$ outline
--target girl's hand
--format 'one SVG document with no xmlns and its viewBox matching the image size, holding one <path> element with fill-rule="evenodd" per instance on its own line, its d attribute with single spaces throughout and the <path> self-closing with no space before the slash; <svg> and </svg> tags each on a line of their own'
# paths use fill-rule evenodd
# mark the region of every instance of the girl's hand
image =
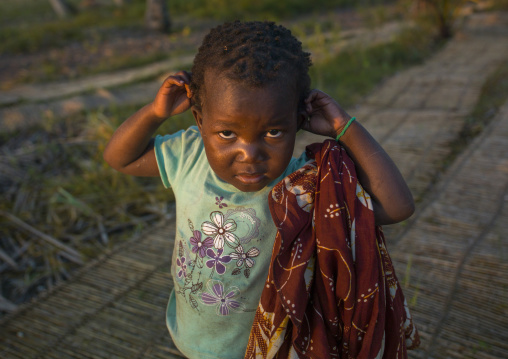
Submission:
<svg viewBox="0 0 508 359">
<path fill-rule="evenodd" d="M 166 78 L 159 90 L 152 104 L 151 103 L 153 114 L 160 119 L 166 119 L 170 117 L 186 111 L 191 107 L 191 100 L 192 94 L 189 87 L 191 79 L 191 73 L 186 71 L 180 71 Z"/>
<path fill-rule="evenodd" d="M 414 213 L 414 202 L 410 190 L 396 166 L 389 156 L 378 143 L 361 124 L 355 121 L 341 138 L 340 142 L 354 162 L 357 172 L 358 179 L 364 188 L 371 196 L 376 224 L 380 225 L 396 223 L 406 219 Z M 310 132 L 335 138 L 347 124 L 351 118 L 342 107 L 329 96 L 320 90 L 312 90 L 306 101 L 306 110 L 309 120 L 301 127 Z"/>
<path fill-rule="evenodd" d="M 311 91 L 311 92 L 305 101 L 306 105 L 306 111 L 309 119 L 302 124 L 302 129 L 320 135 L 336 138 L 350 119 L 351 118 L 344 109 L 327 94 L 317 89 Z"/>
</svg>

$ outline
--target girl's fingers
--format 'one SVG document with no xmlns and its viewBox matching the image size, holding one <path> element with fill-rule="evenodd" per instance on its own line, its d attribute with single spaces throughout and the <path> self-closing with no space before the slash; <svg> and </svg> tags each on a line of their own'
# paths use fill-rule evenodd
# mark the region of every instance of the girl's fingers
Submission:
<svg viewBox="0 0 508 359">
<path fill-rule="evenodd" d="M 187 84 L 185 84 L 185 88 L 187 93 L 187 96 L 189 99 L 192 98 L 192 93 L 190 89 L 190 86 Z"/>
<path fill-rule="evenodd" d="M 305 101 L 307 103 L 309 103 L 315 100 L 322 92 L 320 90 L 314 89 L 312 89 Z"/>
<path fill-rule="evenodd" d="M 315 90 L 312 90 L 307 97 L 304 102 L 307 104 L 309 104 L 313 99 L 315 95 Z"/>
<path fill-rule="evenodd" d="M 190 84 L 191 80 L 191 73 L 186 71 L 180 71 L 176 73 L 173 76 L 177 78 L 185 84 Z"/>
<path fill-rule="evenodd" d="M 192 76 L 191 72 L 186 71 L 182 71 L 182 76 L 185 80 L 186 84 L 190 84 Z"/>
<path fill-rule="evenodd" d="M 318 94 L 318 90 L 314 89 L 315 90 L 312 90 L 304 101 L 304 102 L 306 105 L 305 109 L 306 111 L 308 116 L 310 116 L 312 115 L 313 107 L 313 102 L 315 101 L 316 97 Z"/>
<path fill-rule="evenodd" d="M 164 87 L 168 88 L 174 85 L 179 86 L 187 86 L 190 84 L 191 78 L 191 74 L 188 72 L 184 71 L 180 71 L 176 73 L 167 77 L 164 81 L 162 87 Z"/>
<path fill-rule="evenodd" d="M 186 71 L 180 71 L 176 73 L 167 77 L 162 84 L 160 94 L 163 95 L 169 95 L 172 91 L 184 91 L 188 99 L 192 98 L 192 93 L 190 89 L 191 73 Z M 176 88 L 173 87 L 176 86 Z"/>
<path fill-rule="evenodd" d="M 191 72 L 185 71 L 181 71 L 181 75 L 184 80 L 185 87 L 186 93 L 188 98 L 192 98 L 192 93 L 190 89 L 190 84 L 192 76 Z"/>
<path fill-rule="evenodd" d="M 308 117 L 309 116 L 312 114 L 312 105 L 311 103 L 307 103 L 306 105 L 306 109 L 305 109 Z"/>
<path fill-rule="evenodd" d="M 180 86 L 180 87 L 185 85 L 185 82 L 181 79 L 175 76 L 169 76 L 169 77 L 165 79 L 162 85 L 163 88 L 169 88 L 173 86 Z"/>
</svg>

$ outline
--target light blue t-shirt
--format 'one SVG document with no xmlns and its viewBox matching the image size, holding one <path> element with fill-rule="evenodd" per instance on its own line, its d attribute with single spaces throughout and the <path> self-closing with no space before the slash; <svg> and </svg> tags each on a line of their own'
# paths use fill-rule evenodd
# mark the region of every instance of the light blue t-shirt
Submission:
<svg viewBox="0 0 508 359">
<path fill-rule="evenodd" d="M 183 354 L 190 358 L 203 359 L 238 359 L 244 356 L 253 319 L 267 276 L 276 231 L 268 207 L 268 195 L 273 186 L 283 178 L 302 166 L 307 160 L 305 153 L 298 159 L 293 158 L 283 174 L 259 192 L 242 192 L 216 175 L 208 163 L 200 133 L 196 126 L 171 135 L 155 137 L 155 152 L 163 185 L 173 189 L 176 199 L 177 226 L 171 271 L 174 281 L 174 287 L 168 303 L 166 322 L 175 344 Z"/>
</svg>

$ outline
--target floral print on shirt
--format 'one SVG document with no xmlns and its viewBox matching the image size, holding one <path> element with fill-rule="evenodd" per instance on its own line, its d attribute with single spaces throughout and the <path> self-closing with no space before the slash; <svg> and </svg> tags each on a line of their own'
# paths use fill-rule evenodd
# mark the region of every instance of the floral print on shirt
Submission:
<svg viewBox="0 0 508 359">
<path fill-rule="evenodd" d="M 224 216 L 222 212 L 218 211 L 215 211 L 210 214 L 210 218 L 212 222 L 207 221 L 202 224 L 201 228 L 202 232 L 209 236 L 213 236 L 214 244 L 215 248 L 220 249 L 224 247 L 225 241 L 230 248 L 235 248 L 239 243 L 239 239 L 233 232 L 237 229 L 237 225 L 234 220 L 230 219 L 224 221 Z"/>
<path fill-rule="evenodd" d="M 213 259 L 206 261 L 206 266 L 213 269 L 211 274 L 210 275 L 211 278 L 215 270 L 218 274 L 223 275 L 226 271 L 226 267 L 223 265 L 229 263 L 231 260 L 231 256 L 226 255 L 222 257 L 223 249 L 218 249 L 217 254 L 216 254 L 214 250 L 210 248 L 210 249 L 207 250 L 207 256 Z"/>
<path fill-rule="evenodd" d="M 201 300 L 203 304 L 207 305 L 216 306 L 216 311 L 217 315 L 229 315 L 230 311 L 242 311 L 246 308 L 243 304 L 233 298 L 239 297 L 241 291 L 236 287 L 230 287 L 225 292 L 223 282 L 213 280 L 209 280 L 206 284 L 208 291 L 201 294 Z"/>
<path fill-rule="evenodd" d="M 240 312 L 245 310 L 245 305 L 240 301 L 241 295 L 240 289 L 235 286 L 226 286 L 224 280 L 225 276 L 234 276 L 241 275 L 246 278 L 250 277 L 251 270 L 255 265 L 256 257 L 260 255 L 260 250 L 256 247 L 247 245 L 254 239 L 258 239 L 261 220 L 257 217 L 254 209 L 241 207 L 230 208 L 223 197 L 216 196 L 215 205 L 226 211 L 212 211 L 209 216 L 209 220 L 203 221 L 197 230 L 192 221 L 188 219 L 189 228 L 191 233 L 187 241 L 181 241 L 177 243 L 176 263 L 174 271 L 175 293 L 183 296 L 189 305 L 196 310 L 200 311 L 200 305 L 216 306 L 216 315 L 229 315 L 233 312 Z M 228 282 L 232 282 L 229 277 Z"/>
<path fill-rule="evenodd" d="M 190 238 L 190 242 L 193 247 L 192 248 L 192 252 L 194 253 L 198 253 L 200 258 L 204 258 L 206 254 L 207 249 L 213 246 L 213 239 L 210 237 L 208 237 L 202 241 L 201 240 L 202 235 L 200 231 L 193 231 L 194 235 L 194 236 Z"/>
</svg>

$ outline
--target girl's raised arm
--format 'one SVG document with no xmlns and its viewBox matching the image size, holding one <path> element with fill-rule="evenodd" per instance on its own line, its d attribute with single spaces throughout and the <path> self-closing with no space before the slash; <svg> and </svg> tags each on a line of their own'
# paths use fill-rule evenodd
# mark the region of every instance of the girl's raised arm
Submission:
<svg viewBox="0 0 508 359">
<path fill-rule="evenodd" d="M 153 135 L 157 129 L 167 118 L 183 112 L 191 107 L 191 93 L 189 89 L 191 74 L 185 71 L 181 71 L 167 78 L 159 90 L 154 101 L 142 108 L 127 119 L 115 132 L 107 145 L 103 155 L 105 161 L 113 168 L 124 173 L 137 176 L 160 176 L 155 156 Z"/>
<path fill-rule="evenodd" d="M 407 219 L 414 213 L 415 207 L 412 195 L 404 179 L 393 161 L 379 144 L 360 123 L 354 120 L 340 138 L 341 143 L 355 163 L 359 180 L 362 185 L 371 196 L 374 208 L 374 212 L 377 225 L 393 224 Z M 308 114 L 311 121 L 304 124 L 303 129 L 318 134 L 336 138 L 342 131 L 351 118 L 331 97 L 321 91 L 313 90 L 306 101 Z"/>
</svg>

